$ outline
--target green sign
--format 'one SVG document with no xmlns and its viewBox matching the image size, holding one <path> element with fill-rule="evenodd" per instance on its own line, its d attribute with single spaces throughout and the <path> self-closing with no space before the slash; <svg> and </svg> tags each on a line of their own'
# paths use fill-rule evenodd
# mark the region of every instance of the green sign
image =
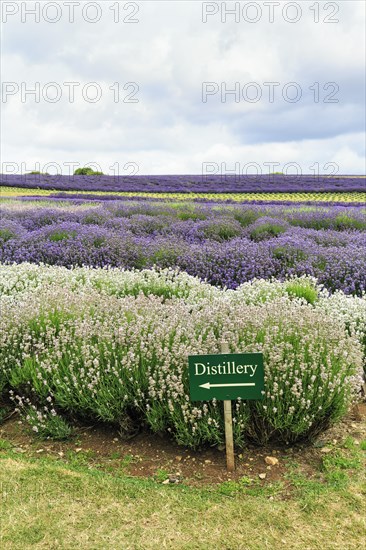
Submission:
<svg viewBox="0 0 366 550">
<path fill-rule="evenodd" d="M 192 401 L 201 400 L 209 400 L 213 398 L 220 400 L 234 400 L 238 398 L 253 400 L 259 400 L 263 399 L 264 381 L 263 353 L 243 353 L 237 354 L 199 355 L 189 356 L 189 367 L 190 397 Z"/>
</svg>

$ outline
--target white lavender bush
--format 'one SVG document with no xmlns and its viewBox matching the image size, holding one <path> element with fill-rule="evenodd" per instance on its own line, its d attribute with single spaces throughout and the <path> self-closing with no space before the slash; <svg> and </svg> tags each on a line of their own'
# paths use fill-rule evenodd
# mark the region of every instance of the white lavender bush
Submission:
<svg viewBox="0 0 366 550">
<path fill-rule="evenodd" d="M 0 286 L 3 292 L 0 345 L 0 395 L 10 395 L 16 406 L 30 417 L 33 429 L 49 433 L 47 418 L 51 418 L 57 433 L 68 433 L 62 419 L 77 417 L 87 421 L 99 420 L 116 424 L 126 431 L 145 425 L 155 432 L 168 432 L 180 443 L 193 447 L 206 443 L 217 444 L 223 442 L 222 404 L 216 401 L 191 403 L 188 396 L 187 355 L 202 353 L 219 353 L 222 338 L 228 342 L 231 352 L 264 352 L 266 394 L 261 402 L 237 401 L 233 404 L 235 443 L 240 446 L 248 439 L 263 443 L 271 439 L 288 442 L 315 435 L 343 415 L 359 390 L 362 370 L 362 351 L 360 341 L 363 330 L 365 300 L 337 295 L 329 296 L 316 286 L 316 281 L 300 280 L 295 284 L 312 285 L 317 291 L 317 299 L 313 306 L 302 296 L 296 297 L 288 289 L 288 283 L 256 281 L 235 291 L 219 291 L 189 276 L 168 270 L 161 273 L 80 268 L 73 270 L 55 267 L 21 265 L 2 267 Z"/>
<path fill-rule="evenodd" d="M 136 296 L 142 292 L 146 295 L 151 294 L 168 298 L 182 298 L 192 303 L 202 299 L 213 299 L 221 294 L 219 289 L 201 281 L 197 278 L 175 269 L 170 268 L 155 270 L 151 269 L 137 270 L 122 270 L 118 268 L 108 267 L 103 268 L 77 267 L 71 270 L 60 266 L 48 266 L 43 264 L 39 265 L 25 262 L 20 264 L 0 265 L 0 295 L 12 296 L 32 291 L 37 288 L 48 286 L 66 286 L 72 290 L 82 290 L 87 292 L 91 289 L 95 289 L 104 294 L 119 296 L 132 295 Z"/>
</svg>

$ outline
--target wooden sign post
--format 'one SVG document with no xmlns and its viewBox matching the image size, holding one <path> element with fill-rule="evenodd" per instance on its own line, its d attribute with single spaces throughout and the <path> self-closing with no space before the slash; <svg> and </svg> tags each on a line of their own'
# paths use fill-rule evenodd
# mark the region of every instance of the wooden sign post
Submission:
<svg viewBox="0 0 366 550">
<path fill-rule="evenodd" d="M 235 469 L 232 412 L 232 401 L 240 398 L 246 400 L 263 400 L 264 380 L 263 355 L 259 353 L 242 353 L 230 354 L 227 342 L 221 342 L 221 354 L 188 356 L 189 370 L 190 394 L 191 401 L 208 401 L 214 398 L 224 401 L 224 417 L 227 471 L 231 472 Z"/>
<path fill-rule="evenodd" d="M 233 437 L 232 412 L 232 407 L 231 400 L 224 400 L 224 417 L 225 433 L 226 453 L 226 457 L 227 469 L 229 473 L 235 470 L 234 444 Z M 229 347 L 227 342 L 221 342 L 221 353 L 225 354 L 229 354 Z"/>
</svg>

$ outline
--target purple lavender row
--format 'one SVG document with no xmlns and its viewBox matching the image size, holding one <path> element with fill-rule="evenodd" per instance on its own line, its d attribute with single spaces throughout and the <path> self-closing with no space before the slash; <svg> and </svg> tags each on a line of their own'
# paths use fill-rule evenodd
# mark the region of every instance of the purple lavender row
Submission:
<svg viewBox="0 0 366 550">
<path fill-rule="evenodd" d="M 226 225 L 235 222 L 240 231 L 245 231 L 246 226 L 266 216 L 277 218 L 292 225 L 306 228 L 344 230 L 352 229 L 366 230 L 366 206 L 359 207 L 346 202 L 346 206 L 336 205 L 326 206 L 322 204 L 316 208 L 311 201 L 308 208 L 301 203 L 288 202 L 284 205 L 278 205 L 271 202 L 258 205 L 250 202 L 245 204 L 202 201 L 195 203 L 183 203 L 176 206 L 166 200 L 158 199 L 145 199 L 140 197 L 106 201 L 93 201 L 97 205 L 75 211 L 46 206 L 23 209 L 15 207 L 7 208 L 4 201 L 4 208 L 0 208 L 1 220 L 9 219 L 18 222 L 30 231 L 62 221 L 70 221 L 83 224 L 94 224 L 109 227 L 122 223 L 132 227 L 134 221 L 150 234 L 152 225 L 154 235 L 160 228 L 174 232 L 176 227 L 182 220 L 187 222 L 186 226 L 194 222 L 195 226 L 206 220 L 210 223 Z M 91 202 L 84 198 L 68 200 L 68 205 L 76 205 Z M 27 197 L 16 201 L 21 203 L 34 202 L 34 198 Z M 44 197 L 37 197 L 36 202 L 44 201 Z M 65 199 L 52 199 L 55 204 Z"/>
<path fill-rule="evenodd" d="M 282 192 L 286 193 L 335 192 L 366 192 L 366 178 L 354 177 L 328 177 L 312 175 L 260 175 L 212 175 L 208 176 L 196 175 L 152 176 L 85 176 L 81 175 L 75 176 L 52 176 L 39 174 L 11 175 L 0 175 L 0 186 L 6 186 L 24 188 L 38 188 L 47 190 L 76 191 L 160 192 L 169 193 L 224 193 Z"/>
<path fill-rule="evenodd" d="M 293 210 L 279 206 L 232 206 L 218 210 L 209 205 L 174 208 L 168 204 L 147 202 L 133 203 L 114 201 L 93 208 L 73 211 L 49 208 L 25 209 L 2 209 L 0 229 L 0 261 L 19 263 L 25 261 L 67 266 L 84 265 L 103 267 L 108 265 L 129 269 L 156 266 L 165 267 L 178 267 L 215 285 L 234 289 L 239 285 L 254 278 L 284 278 L 289 275 L 311 274 L 332 291 L 340 289 L 349 294 L 361 295 L 366 289 L 366 256 L 365 237 L 366 221 L 363 209 L 338 207 L 313 211 Z"/>
</svg>

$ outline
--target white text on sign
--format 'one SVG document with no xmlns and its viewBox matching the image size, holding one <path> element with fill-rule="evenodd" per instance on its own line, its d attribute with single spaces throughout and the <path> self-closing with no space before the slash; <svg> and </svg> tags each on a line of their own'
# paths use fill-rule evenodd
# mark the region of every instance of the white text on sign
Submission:
<svg viewBox="0 0 366 550">
<path fill-rule="evenodd" d="M 227 361 L 217 365 L 210 365 L 209 361 L 206 364 L 202 363 L 195 363 L 195 376 L 210 375 L 215 375 L 238 374 L 249 374 L 250 378 L 254 376 L 258 365 L 244 365 L 238 364 L 234 361 Z"/>
</svg>

